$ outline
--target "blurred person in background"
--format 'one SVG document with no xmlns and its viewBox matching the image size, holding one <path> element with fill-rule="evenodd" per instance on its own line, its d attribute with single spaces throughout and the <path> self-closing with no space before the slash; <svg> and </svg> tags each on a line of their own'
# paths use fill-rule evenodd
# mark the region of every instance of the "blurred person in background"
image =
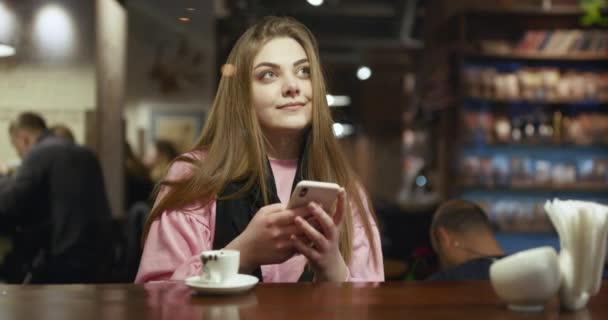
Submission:
<svg viewBox="0 0 608 320">
<path fill-rule="evenodd" d="M 50 127 L 49 131 L 50 130 L 54 136 L 65 139 L 71 143 L 75 143 L 75 139 L 73 134 L 71 130 L 66 126 L 61 124 L 57 124 L 55 125 Z"/>
<path fill-rule="evenodd" d="M 4 179 L 5 178 L 6 178 L 13 174 L 16 170 L 16 168 L 12 166 L 7 163 L 0 162 L 0 185 Z"/>
<path fill-rule="evenodd" d="M 147 162 L 147 165 L 150 170 L 150 175 L 153 181 L 156 182 L 160 181 L 164 176 L 167 168 L 172 160 L 176 158 L 179 154 L 176 148 L 173 143 L 167 140 L 160 139 L 155 141 L 153 150 L 150 158 Z"/>
<path fill-rule="evenodd" d="M 125 141 L 124 143 L 125 153 L 125 180 L 126 186 L 125 190 L 126 194 L 125 199 L 125 210 L 129 210 L 134 205 L 139 202 L 148 203 L 151 198 L 151 196 L 154 186 L 152 179 L 151 181 L 149 170 L 135 154 L 132 149 L 129 143 Z"/>
<path fill-rule="evenodd" d="M 10 125 L 9 132 L 13 146 L 22 159 L 22 163 L 18 170 L 0 190 L 0 223 L 3 229 L 11 229 L 12 249 L 6 256 L 0 269 L 0 278 L 7 283 L 82 283 L 99 281 L 108 257 L 103 253 L 108 252 L 108 229 L 111 216 L 100 165 L 94 153 L 85 148 L 56 137 L 49 131 L 43 118 L 36 113 L 26 112 L 19 115 Z"/>
<path fill-rule="evenodd" d="M 129 143 L 125 140 L 124 144 L 125 152 L 125 218 L 123 227 L 124 245 L 124 273 L 121 281 L 132 282 L 135 277 L 141 256 L 142 249 L 141 238 L 144 223 L 151 209 L 152 203 L 152 195 L 155 183 L 151 180 L 149 170 L 135 154 L 132 149 Z"/>
<path fill-rule="evenodd" d="M 266 17 L 248 29 L 239 39 L 229 54 L 208 119 L 198 142 L 191 151 L 177 158 L 162 181 L 159 195 L 144 229 L 145 247 L 136 279 L 137 283 L 162 280 L 181 280 L 201 273 L 200 251 L 214 249 L 234 249 L 240 252 L 240 272 L 254 275 L 264 282 L 290 282 L 305 281 L 328 282 L 363 281 L 384 281 L 383 262 L 378 228 L 368 197 L 332 131 L 333 120 L 327 104 L 325 87 L 316 42 L 310 30 L 293 18 Z M 342 186 L 333 212 L 327 212 L 315 202 L 295 209 L 286 209 L 293 187 L 302 179 L 333 182 Z"/>
<path fill-rule="evenodd" d="M 450 200 L 441 205 L 434 214 L 430 229 L 431 243 L 438 256 L 442 271 L 437 272 L 429 277 L 428 280 L 442 280 L 446 281 L 463 280 L 489 280 L 489 267 L 495 260 L 504 256 L 504 252 L 496 240 L 489 219 L 483 210 L 477 205 L 471 202 L 463 200 Z"/>
</svg>

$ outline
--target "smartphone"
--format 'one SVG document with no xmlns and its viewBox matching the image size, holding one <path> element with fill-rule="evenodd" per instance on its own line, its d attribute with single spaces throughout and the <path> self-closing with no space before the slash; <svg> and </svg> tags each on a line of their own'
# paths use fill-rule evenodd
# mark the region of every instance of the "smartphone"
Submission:
<svg viewBox="0 0 608 320">
<path fill-rule="evenodd" d="M 301 180 L 296 186 L 289 201 L 287 208 L 290 209 L 308 205 L 312 201 L 319 203 L 328 214 L 333 214 L 335 204 L 340 187 L 338 184 L 334 183 L 305 180 Z"/>
</svg>

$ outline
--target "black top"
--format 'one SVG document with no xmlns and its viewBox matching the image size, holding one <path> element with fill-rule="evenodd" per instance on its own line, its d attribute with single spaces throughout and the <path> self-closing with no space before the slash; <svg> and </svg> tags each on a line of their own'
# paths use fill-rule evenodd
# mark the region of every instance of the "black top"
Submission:
<svg viewBox="0 0 608 320">
<path fill-rule="evenodd" d="M 108 229 L 111 217 L 109 205 L 106 194 L 101 167 L 94 153 L 83 147 L 45 133 L 41 137 L 38 142 L 24 157 L 21 167 L 10 181 L 5 181 L 0 189 L 0 223 L 11 231 L 13 238 L 13 250 L 6 256 L 1 270 L 4 280 L 11 283 L 19 282 L 48 283 L 90 282 L 97 281 L 96 272 L 109 257 L 103 254 L 110 245 Z"/>
<path fill-rule="evenodd" d="M 241 181 L 233 181 L 227 185 L 221 193 L 216 203 L 216 213 L 215 232 L 213 244 L 213 249 L 219 249 L 223 248 L 244 231 L 257 211 L 264 206 L 263 197 L 260 186 L 255 185 L 247 192 L 239 198 L 229 198 L 229 196 L 235 194 L 245 186 L 246 180 Z M 307 166 L 306 156 L 308 151 L 307 138 L 302 145 L 296 173 L 292 185 L 292 192 L 299 181 L 304 180 L 307 176 L 306 170 Z M 270 203 L 280 203 L 272 170 L 270 164 L 267 159 L 266 166 L 266 184 L 268 188 L 268 196 Z M 298 281 L 305 282 L 312 281 L 313 277 L 312 271 L 306 266 Z M 251 273 L 263 282 L 261 268 L 257 268 Z"/>
<path fill-rule="evenodd" d="M 501 256 L 491 256 L 487 257 L 484 257 L 473 259 L 452 268 L 437 272 L 431 275 L 427 280 L 434 281 L 451 281 L 474 280 L 489 280 L 489 269 L 492 263 L 496 260 L 502 258 Z"/>
</svg>

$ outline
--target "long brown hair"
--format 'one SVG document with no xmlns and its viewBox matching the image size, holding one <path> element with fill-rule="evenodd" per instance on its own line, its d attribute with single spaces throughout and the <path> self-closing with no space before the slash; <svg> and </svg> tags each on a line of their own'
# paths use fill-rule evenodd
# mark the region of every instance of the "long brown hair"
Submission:
<svg viewBox="0 0 608 320">
<path fill-rule="evenodd" d="M 309 60 L 312 89 L 312 114 L 311 127 L 308 132 L 307 179 L 337 183 L 345 188 L 350 203 L 354 204 L 371 245 L 375 263 L 378 248 L 374 247 L 371 220 L 375 218 L 369 199 L 364 199 L 365 195 L 357 177 L 347 160 L 332 130 L 333 121 L 326 100 L 326 90 L 315 38 L 307 27 L 292 18 L 286 17 L 267 17 L 248 29 L 238 40 L 228 56 L 212 107 L 201 135 L 192 151 L 205 150 L 207 155 L 202 159 L 194 159 L 190 156 L 181 156 L 174 160 L 192 163 L 193 170 L 188 177 L 179 181 L 164 181 L 159 184 L 171 186 L 165 196 L 158 200 L 147 220 L 144 235 L 144 239 L 152 222 L 165 211 L 197 203 L 204 205 L 215 198 L 230 182 L 237 180 L 247 181 L 242 190 L 228 198 L 236 197 L 247 192 L 256 184 L 260 187 L 265 203 L 269 203 L 266 181 L 266 165 L 268 144 L 251 104 L 251 84 L 253 59 L 262 47 L 273 38 L 287 37 L 296 40 L 303 48 Z M 347 264 L 352 256 L 353 210 L 347 205 L 341 229 L 340 250 Z M 364 206 L 364 201 L 369 202 L 369 210 Z M 371 219 L 367 214 L 368 210 L 372 213 Z"/>
</svg>

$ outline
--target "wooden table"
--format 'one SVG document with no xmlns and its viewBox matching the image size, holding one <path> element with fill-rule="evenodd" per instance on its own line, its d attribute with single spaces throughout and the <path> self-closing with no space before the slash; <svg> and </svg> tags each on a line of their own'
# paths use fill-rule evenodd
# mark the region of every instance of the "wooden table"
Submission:
<svg viewBox="0 0 608 320">
<path fill-rule="evenodd" d="M 377 284 L 261 284 L 251 291 L 241 295 L 221 297 L 195 296 L 182 282 L 166 282 L 143 285 L 126 284 L 106 285 L 77 285 L 31 286 L 0 285 L 0 319 L 109 319 L 116 320 L 161 319 L 165 320 L 182 319 L 311 319 L 315 320 L 334 319 L 556 319 L 600 320 L 608 318 L 608 288 L 604 285 L 599 295 L 592 298 L 586 309 L 575 313 L 560 311 L 557 304 L 557 298 L 553 299 L 542 313 L 524 314 L 508 310 L 496 296 L 488 282 L 436 283 L 402 283 L 397 282 Z"/>
</svg>

